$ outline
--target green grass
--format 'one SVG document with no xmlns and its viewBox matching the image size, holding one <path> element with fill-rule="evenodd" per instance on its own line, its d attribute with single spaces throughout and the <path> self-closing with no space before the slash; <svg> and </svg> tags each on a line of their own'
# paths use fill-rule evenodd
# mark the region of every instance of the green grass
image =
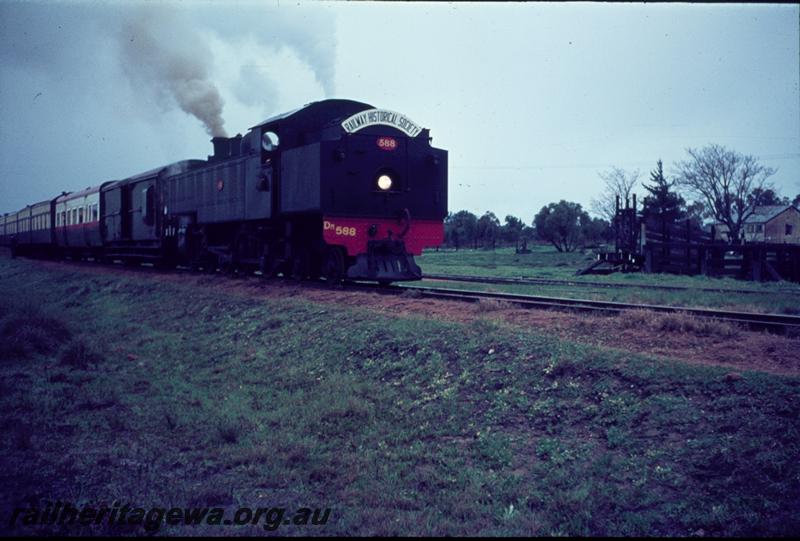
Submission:
<svg viewBox="0 0 800 541">
<path fill-rule="evenodd" d="M 474 284 L 453 282 L 441 283 L 430 281 L 431 285 L 463 289 L 490 290 L 512 293 L 666 305 L 737 309 L 747 311 L 800 314 L 800 285 L 786 282 L 774 283 L 763 283 L 725 278 L 636 273 L 616 273 L 608 275 L 595 275 L 575 276 L 575 271 L 584 268 L 594 260 L 593 252 L 588 250 L 569 253 L 559 253 L 552 247 L 535 245 L 531 254 L 515 254 L 513 249 L 503 248 L 494 252 L 490 250 L 428 251 L 416 259 L 425 274 L 433 275 L 440 274 L 491 277 L 523 277 L 568 280 L 574 282 L 594 282 L 607 284 L 660 285 L 693 288 L 685 291 L 650 290 L 643 288 L 611 288 L 563 285 Z M 745 290 L 754 292 L 746 294 L 700 291 L 705 288 Z"/>
<path fill-rule="evenodd" d="M 0 404 L 2 408 L 0 523 L 5 524 L 11 508 L 24 502 L 62 499 L 78 504 L 127 501 L 140 505 L 177 506 L 330 507 L 333 513 L 325 528 L 280 527 L 283 534 L 420 535 L 690 535 L 787 535 L 800 532 L 800 380 L 757 373 L 726 379 L 724 371 L 613 353 L 499 325 L 486 319 L 465 326 L 424 319 L 380 317 L 369 311 L 291 301 L 236 297 L 217 286 L 203 288 L 148 279 L 42 271 L 34 262 L 0 260 L 0 330 L 23 345 L 0 356 Z M 164 534 L 262 534 L 259 528 L 163 526 Z M 63 328 L 46 350 L 36 350 L 27 340 L 50 327 Z M 66 533 L 140 533 L 144 531 L 99 526 L 70 530 Z M 17 334 L 17 312 L 23 306 L 31 332 Z M 17 527 L 14 533 L 57 533 L 57 526 L 35 529 Z"/>
<path fill-rule="evenodd" d="M 426 250 L 422 256 L 416 258 L 425 273 L 440 274 L 517 277 L 521 275 L 544 278 L 573 279 L 576 271 L 589 265 L 595 259 L 592 250 L 583 250 L 567 253 L 559 252 L 552 246 L 530 245 L 531 254 L 516 254 L 513 248 L 499 248 L 494 251 L 481 249 L 442 250 L 438 251 Z"/>
</svg>

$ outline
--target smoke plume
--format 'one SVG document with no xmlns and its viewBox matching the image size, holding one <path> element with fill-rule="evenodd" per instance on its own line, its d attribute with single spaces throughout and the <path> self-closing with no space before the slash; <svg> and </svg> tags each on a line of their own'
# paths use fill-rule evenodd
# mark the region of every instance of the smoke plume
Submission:
<svg viewBox="0 0 800 541">
<path fill-rule="evenodd" d="M 123 23 L 119 36 L 122 67 L 132 83 L 139 90 L 153 93 L 165 108 L 176 105 L 202 122 L 211 137 L 226 136 L 222 114 L 224 103 L 217 88 L 211 80 L 209 74 L 209 65 L 212 60 L 210 52 L 204 44 L 202 37 L 168 8 L 162 6 L 158 8 L 148 8 L 137 11 Z"/>
</svg>

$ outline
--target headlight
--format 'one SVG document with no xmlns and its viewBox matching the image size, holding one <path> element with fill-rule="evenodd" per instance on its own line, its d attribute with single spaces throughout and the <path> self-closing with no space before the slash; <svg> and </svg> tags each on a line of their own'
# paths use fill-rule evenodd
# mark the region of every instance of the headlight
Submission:
<svg viewBox="0 0 800 541">
<path fill-rule="evenodd" d="M 383 174 L 378 177 L 377 184 L 380 190 L 386 191 L 392 188 L 392 181 L 391 177 L 385 174 Z"/>
</svg>

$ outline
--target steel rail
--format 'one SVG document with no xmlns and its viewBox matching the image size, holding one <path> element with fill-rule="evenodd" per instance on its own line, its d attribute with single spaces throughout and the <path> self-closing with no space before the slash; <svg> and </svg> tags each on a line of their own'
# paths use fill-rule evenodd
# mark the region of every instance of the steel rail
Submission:
<svg viewBox="0 0 800 541">
<path fill-rule="evenodd" d="M 452 275 L 426 274 L 422 277 L 427 280 L 455 281 L 460 282 L 517 285 L 543 285 L 610 288 L 634 288 L 670 291 L 693 291 L 719 293 L 764 294 L 787 293 L 800 294 L 800 290 L 784 289 L 779 289 L 771 291 L 765 291 L 719 288 L 697 288 L 686 286 L 674 286 L 650 284 L 632 284 L 578 281 L 525 277 L 497 277 Z"/>
<path fill-rule="evenodd" d="M 414 285 L 381 287 L 371 285 L 359 284 L 360 288 L 397 294 L 409 291 L 415 291 L 423 297 L 457 301 L 475 302 L 485 299 L 493 299 L 524 308 L 553 309 L 602 313 L 617 313 L 633 310 L 645 310 L 661 313 L 681 313 L 702 318 L 713 319 L 746 325 L 751 328 L 769 330 L 775 332 L 785 332 L 789 330 L 800 331 L 800 316 L 777 314 L 766 314 L 758 313 L 646 304 L 639 304 L 555 297 L 526 295 L 507 293 L 453 289 Z"/>
</svg>

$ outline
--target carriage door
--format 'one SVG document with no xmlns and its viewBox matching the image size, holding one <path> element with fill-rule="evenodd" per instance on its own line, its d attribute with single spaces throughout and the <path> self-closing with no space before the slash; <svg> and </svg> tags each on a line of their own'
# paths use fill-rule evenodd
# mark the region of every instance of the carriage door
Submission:
<svg viewBox="0 0 800 541">
<path fill-rule="evenodd" d="M 125 240 L 131 240 L 133 215 L 132 200 L 132 185 L 125 185 L 121 187 L 121 206 L 120 210 L 121 220 L 121 238 Z"/>
</svg>

